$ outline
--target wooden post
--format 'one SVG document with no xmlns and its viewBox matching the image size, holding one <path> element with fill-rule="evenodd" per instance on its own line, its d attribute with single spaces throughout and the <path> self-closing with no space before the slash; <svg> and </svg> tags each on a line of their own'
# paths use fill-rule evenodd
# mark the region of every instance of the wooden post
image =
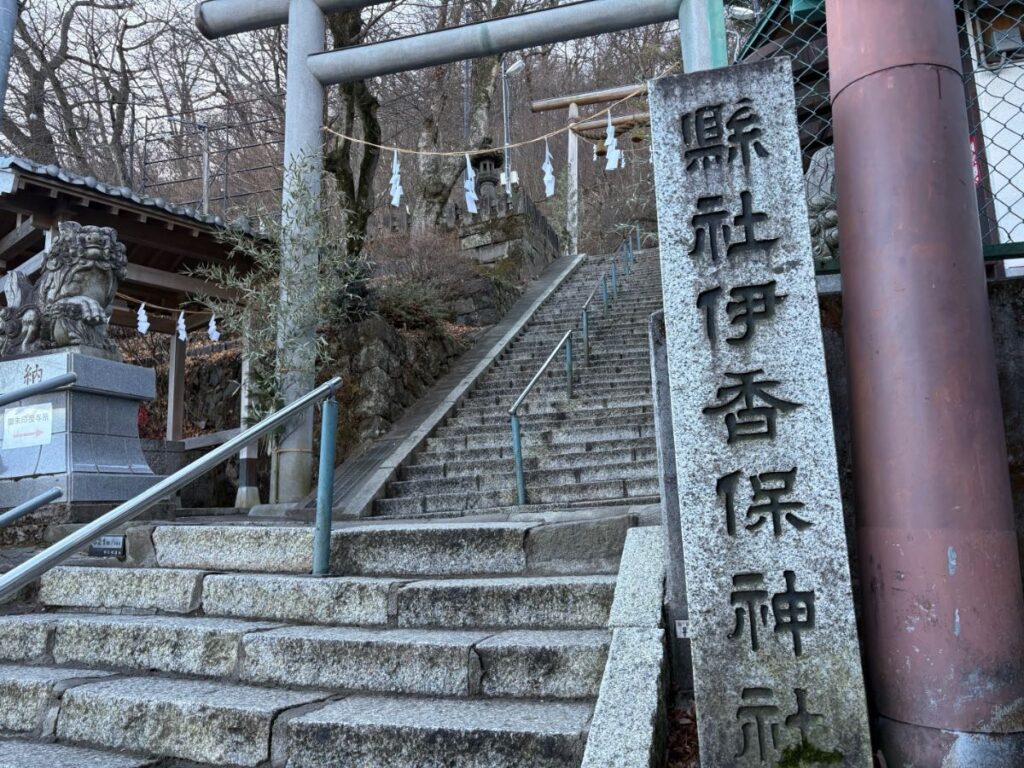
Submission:
<svg viewBox="0 0 1024 768">
<path fill-rule="evenodd" d="M 171 441 L 181 441 L 183 437 L 184 413 L 184 394 L 186 351 L 186 342 L 181 341 L 175 333 L 170 339 L 170 353 L 168 377 L 168 399 L 166 440 Z"/>
</svg>

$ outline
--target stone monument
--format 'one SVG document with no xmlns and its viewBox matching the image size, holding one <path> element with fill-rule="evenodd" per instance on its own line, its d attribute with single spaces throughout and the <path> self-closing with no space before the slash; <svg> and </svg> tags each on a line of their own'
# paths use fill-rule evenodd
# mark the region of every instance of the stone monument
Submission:
<svg viewBox="0 0 1024 768">
<path fill-rule="evenodd" d="M 701 761 L 706 768 L 799 765 L 872 766 L 872 759 L 830 410 L 790 62 L 777 60 L 652 81 L 650 91 L 673 422 Z"/>
<path fill-rule="evenodd" d="M 0 309 L 0 391 L 6 392 L 74 371 L 78 376 L 76 383 L 65 389 L 19 401 L 4 409 L 0 449 L 0 508 L 9 508 L 55 486 L 65 491 L 60 504 L 119 502 L 132 497 L 161 479 L 153 473 L 144 457 L 138 431 L 138 404 L 155 398 L 155 372 L 149 369 L 123 363 L 107 331 L 118 286 L 128 270 L 126 254 L 113 229 L 62 222 L 35 281 L 20 272 L 8 273 L 5 283 L 6 306 Z"/>
</svg>

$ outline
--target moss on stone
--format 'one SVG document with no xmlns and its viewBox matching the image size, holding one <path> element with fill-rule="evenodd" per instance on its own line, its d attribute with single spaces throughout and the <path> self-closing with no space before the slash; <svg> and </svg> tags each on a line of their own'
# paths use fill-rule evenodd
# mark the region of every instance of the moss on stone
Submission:
<svg viewBox="0 0 1024 768">
<path fill-rule="evenodd" d="M 842 753 L 837 751 L 825 752 L 807 741 L 802 741 L 800 745 L 789 747 L 785 749 L 778 763 L 778 768 L 807 768 L 808 766 L 841 764 L 843 759 Z"/>
</svg>

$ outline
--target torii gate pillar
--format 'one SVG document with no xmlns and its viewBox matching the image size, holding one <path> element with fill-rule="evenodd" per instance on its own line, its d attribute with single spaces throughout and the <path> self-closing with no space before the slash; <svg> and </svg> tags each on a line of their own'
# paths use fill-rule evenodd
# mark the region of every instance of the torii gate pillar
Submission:
<svg viewBox="0 0 1024 768">
<path fill-rule="evenodd" d="M 302 229 L 311 227 L 310 210 L 319 210 L 323 146 L 322 129 L 324 122 L 324 88 L 310 71 L 306 61 L 310 55 L 323 52 L 326 31 L 324 14 L 314 0 L 289 0 L 285 136 L 284 151 L 285 169 L 282 199 L 282 234 L 296 233 L 281 243 L 282 255 L 277 370 L 284 403 L 289 403 L 309 392 L 315 385 L 315 330 L 317 319 L 302 311 L 305 301 L 289 301 L 290 296 L 311 296 L 315 290 L 319 256 L 310 246 L 315 236 L 304 236 Z M 288 425 L 278 447 L 277 480 L 277 503 L 300 501 L 310 492 L 312 479 L 313 410 L 308 410 Z"/>
</svg>

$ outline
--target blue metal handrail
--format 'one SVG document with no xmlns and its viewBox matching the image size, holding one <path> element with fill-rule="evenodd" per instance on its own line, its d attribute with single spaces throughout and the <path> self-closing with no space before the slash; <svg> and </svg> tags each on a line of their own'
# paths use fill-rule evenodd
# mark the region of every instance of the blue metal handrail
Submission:
<svg viewBox="0 0 1024 768">
<path fill-rule="evenodd" d="M 547 359 L 509 410 L 512 434 L 518 505 L 526 505 L 526 497 L 520 420 L 518 414 L 518 410 L 544 374 L 554 361 L 564 346 L 565 350 L 565 360 L 567 380 L 567 395 L 570 400 L 573 396 L 573 337 L 574 331 L 570 330 L 563 336 Z"/>
<path fill-rule="evenodd" d="M 598 291 L 602 290 L 603 305 L 604 311 L 607 311 L 609 303 L 609 289 L 608 284 L 609 272 L 604 272 L 594 289 L 582 306 L 581 315 L 581 329 L 584 365 L 589 365 L 590 347 L 589 327 L 590 323 L 590 307 Z M 614 298 L 618 296 L 618 260 L 620 253 L 623 257 L 623 275 L 628 276 L 631 270 L 631 266 L 637 261 L 632 242 L 632 233 L 620 245 L 612 257 L 611 276 Z M 637 235 L 639 239 L 639 224 Z"/>
<path fill-rule="evenodd" d="M 518 410 L 544 374 L 556 359 L 560 350 L 564 347 L 566 352 L 567 394 L 570 401 L 573 396 L 573 337 L 574 331 L 570 330 L 563 336 L 549 356 L 509 410 L 511 425 L 517 497 L 518 505 L 526 505 L 525 475 L 522 444 L 521 425 Z M 636 259 L 633 247 L 632 230 L 612 255 L 610 272 L 603 272 L 600 280 L 582 306 L 581 315 L 581 330 L 584 364 L 589 364 L 590 350 L 590 307 L 600 289 L 605 312 L 609 303 L 609 273 L 611 280 L 613 298 L 618 298 L 620 269 L 619 264 L 620 255 L 622 259 L 622 276 L 628 276 Z M 636 233 L 639 239 L 639 226 Z"/>
<path fill-rule="evenodd" d="M 66 560 L 91 542 L 133 519 L 159 502 L 239 453 L 241 449 L 273 432 L 299 414 L 323 401 L 333 401 L 336 391 L 342 383 L 340 378 L 335 377 L 197 460 L 97 519 L 85 525 L 0 577 L 0 601 L 4 600 Z M 335 441 L 331 425 L 337 423 L 337 408 L 329 405 L 323 409 L 322 419 L 323 423 L 320 460 L 321 476 L 318 488 L 317 519 L 314 537 L 314 575 L 326 575 L 329 568 L 329 544 L 333 498 L 333 482 L 324 481 L 324 474 L 333 476 Z"/>
</svg>

